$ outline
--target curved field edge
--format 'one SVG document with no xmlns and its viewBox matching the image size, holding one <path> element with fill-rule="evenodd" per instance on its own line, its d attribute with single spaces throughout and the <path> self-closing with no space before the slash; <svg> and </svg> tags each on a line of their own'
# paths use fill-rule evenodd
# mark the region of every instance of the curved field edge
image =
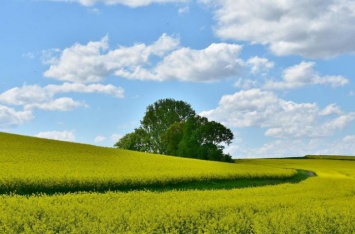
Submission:
<svg viewBox="0 0 355 234">
<path fill-rule="evenodd" d="M 234 164 L 173 157 L 109 148 L 30 137 L 4 133 L 0 133 L 0 193 L 16 193 L 21 194 L 44 193 L 91 191 L 126 190 L 152 188 L 169 186 L 176 187 L 189 187 L 205 183 L 204 187 L 216 187 L 211 185 L 218 183 L 223 184 L 237 183 L 230 180 L 240 180 L 239 185 L 249 181 L 253 184 L 267 184 L 272 180 L 280 180 L 289 179 L 298 174 L 296 170 L 264 165 L 254 165 L 249 163 L 239 162 Z M 230 184 L 224 187 L 231 187 Z"/>
<path fill-rule="evenodd" d="M 274 185 L 286 183 L 298 183 L 313 175 L 313 172 L 302 170 L 297 170 L 297 173 L 290 177 L 258 178 L 239 178 L 217 179 L 194 180 L 188 181 L 174 181 L 162 183 L 155 182 L 144 184 L 140 184 L 132 182 L 127 184 L 123 184 L 105 181 L 101 182 L 89 182 L 73 181 L 69 184 L 57 184 L 53 185 L 52 181 L 48 181 L 48 184 L 35 184 L 21 183 L 14 181 L 13 183 L 17 186 L 9 187 L 0 186 L 0 194 L 15 194 L 22 195 L 45 194 L 51 195 L 52 194 L 59 194 L 83 192 L 90 192 L 105 193 L 111 191 L 121 192 L 142 191 L 154 191 L 161 192 L 175 190 L 183 191 L 190 190 L 207 190 L 230 189 L 265 186 L 270 185 Z"/>
</svg>

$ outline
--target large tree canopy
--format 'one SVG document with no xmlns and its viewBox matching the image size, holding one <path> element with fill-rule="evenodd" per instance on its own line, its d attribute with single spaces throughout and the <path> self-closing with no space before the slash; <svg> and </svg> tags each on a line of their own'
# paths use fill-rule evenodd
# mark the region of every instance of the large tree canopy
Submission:
<svg viewBox="0 0 355 234">
<path fill-rule="evenodd" d="M 185 102 L 181 101 L 177 101 L 173 99 L 162 99 L 147 107 L 146 113 L 141 122 L 141 127 L 149 136 L 149 142 L 152 152 L 164 154 L 165 152 L 165 145 L 161 141 L 161 137 L 164 133 L 172 124 L 176 123 L 183 122 L 194 116 L 196 114 L 190 105 Z"/>
<path fill-rule="evenodd" d="M 133 132 L 126 135 L 115 144 L 116 147 L 126 149 L 147 152 L 157 153 L 169 155 L 219 161 L 231 161 L 231 156 L 223 153 L 224 145 L 229 145 L 233 139 L 233 135 L 232 131 L 219 123 L 212 121 L 208 121 L 208 118 L 198 116 L 188 103 L 171 99 L 162 99 L 147 107 L 146 113 L 141 122 L 141 126 Z"/>
</svg>

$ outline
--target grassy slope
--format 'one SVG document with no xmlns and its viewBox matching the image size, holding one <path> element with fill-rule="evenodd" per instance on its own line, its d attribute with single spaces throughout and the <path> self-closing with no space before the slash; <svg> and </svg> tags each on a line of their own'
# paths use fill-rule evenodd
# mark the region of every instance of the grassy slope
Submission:
<svg viewBox="0 0 355 234">
<path fill-rule="evenodd" d="M 0 133 L 0 193 L 14 192 L 22 194 L 41 192 L 49 193 L 60 192 L 91 191 L 124 190 L 147 188 L 175 187 L 177 188 L 201 186 L 200 182 L 205 182 L 205 186 L 213 188 L 220 187 L 224 182 L 226 187 L 245 187 L 249 182 L 253 185 L 283 182 L 288 179 L 300 178 L 294 169 L 271 168 L 266 166 L 239 163 L 235 164 L 214 162 L 180 158 L 100 147 L 31 137 Z M 237 185 L 229 180 L 239 179 Z"/>
</svg>

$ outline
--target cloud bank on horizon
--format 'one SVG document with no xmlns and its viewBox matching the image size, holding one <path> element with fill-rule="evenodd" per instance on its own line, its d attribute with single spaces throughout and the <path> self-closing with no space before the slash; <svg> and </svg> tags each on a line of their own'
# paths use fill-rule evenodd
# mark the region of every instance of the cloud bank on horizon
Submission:
<svg viewBox="0 0 355 234">
<path fill-rule="evenodd" d="M 311 154 L 355 154 L 355 122 L 353 70 L 355 47 L 353 40 L 355 36 L 355 0 L 309 1 L 219 0 L 215 1 L 207 0 L 190 1 L 184 0 L 50 0 L 26 3 L 27 7 L 59 7 L 76 13 L 77 27 L 85 26 L 85 20 L 80 20 L 81 14 L 94 22 L 90 29 L 94 32 L 104 29 L 104 33 L 89 33 L 84 36 L 76 32 L 75 23 L 63 25 L 60 19 L 42 23 L 43 30 L 55 23 L 69 31 L 65 44 L 58 43 L 55 47 L 41 47 L 41 42 L 31 42 L 39 49 L 34 50 L 19 38 L 17 42 L 8 42 L 7 48 L 21 45 L 22 54 L 14 58 L 23 63 L 30 61 L 40 69 L 41 73 L 24 77 L 14 69 L 17 64 L 13 63 L 0 75 L 5 82 L 11 77 L 20 76 L 0 89 L 0 130 L 42 137 L 111 146 L 117 139 L 137 126 L 145 107 L 157 98 L 173 98 L 196 104 L 201 115 L 222 123 L 234 131 L 236 138 L 228 150 L 234 157 L 275 157 Z M 141 27 L 151 29 L 139 36 L 141 41 L 134 38 L 124 42 L 117 37 L 115 25 L 105 26 L 114 22 L 122 22 L 120 34 L 122 38 Z M 160 19 L 169 22 L 159 25 L 152 14 L 169 10 L 170 14 Z M 129 14 L 145 18 L 139 25 L 131 22 Z M 5 5 L 12 10 L 24 3 L 18 2 Z M 13 30 L 24 30 L 21 25 L 13 23 Z M 28 15 L 30 20 L 36 21 L 33 15 Z M 117 11 L 114 15 L 112 9 Z"/>
</svg>

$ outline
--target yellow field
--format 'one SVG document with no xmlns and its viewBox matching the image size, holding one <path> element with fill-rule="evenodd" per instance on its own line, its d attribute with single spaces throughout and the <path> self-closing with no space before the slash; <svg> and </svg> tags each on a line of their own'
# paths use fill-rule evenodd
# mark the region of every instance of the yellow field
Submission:
<svg viewBox="0 0 355 234">
<path fill-rule="evenodd" d="M 180 158 L 107 148 L 49 140 L 0 133 L 0 192 L 9 192 L 16 191 L 20 193 L 63 191 L 99 191 L 120 188 L 126 188 L 157 184 L 163 185 L 191 181 L 202 181 L 210 179 L 235 178 L 281 178 L 293 176 L 297 171 L 290 169 L 271 169 L 262 165 L 242 165 Z"/>
<path fill-rule="evenodd" d="M 236 178 L 258 176 L 281 176 L 299 169 L 314 171 L 317 175 L 296 184 L 288 183 L 270 186 L 225 190 L 199 190 L 158 192 L 148 191 L 114 192 L 97 193 L 93 192 L 48 195 L 44 194 L 23 196 L 17 195 L 0 195 L 0 233 L 355 233 L 355 161 L 345 160 L 293 159 L 238 160 L 236 164 L 197 161 L 163 156 L 139 154 L 89 146 L 47 141 L 56 145 L 65 146 L 55 160 L 49 159 L 48 152 L 40 152 L 32 143 L 22 155 L 4 152 L 11 151 L 11 147 L 7 147 L 7 151 L 0 151 L 1 186 L 8 185 L 15 181 L 30 182 L 40 184 L 45 182 L 54 184 L 68 181 L 86 183 L 102 178 L 99 183 L 113 178 L 118 181 L 123 177 L 133 183 L 157 181 L 164 182 L 174 180 L 232 176 Z M 1 142 L 8 138 L 0 133 Z M 33 143 L 39 140 L 28 138 Z M 42 147 L 48 144 L 41 141 Z M 47 149 L 56 149 L 53 145 Z"/>
</svg>

